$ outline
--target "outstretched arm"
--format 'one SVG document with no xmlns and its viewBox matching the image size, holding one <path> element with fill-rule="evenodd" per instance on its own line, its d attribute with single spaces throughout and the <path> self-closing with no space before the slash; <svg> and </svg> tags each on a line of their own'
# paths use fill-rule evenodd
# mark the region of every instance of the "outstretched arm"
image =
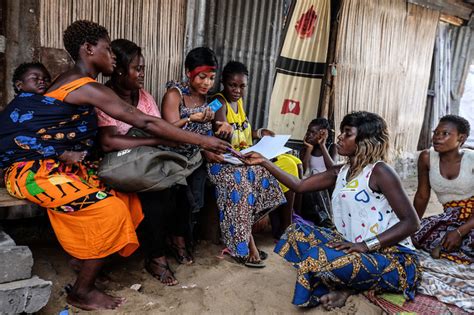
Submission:
<svg viewBox="0 0 474 315">
<path fill-rule="evenodd" d="M 428 150 L 425 150 L 420 153 L 418 160 L 418 186 L 415 195 L 413 203 L 419 218 L 422 218 L 426 210 L 426 208 L 430 198 L 431 188 L 429 178 L 429 154 L 430 154 Z"/>
<path fill-rule="evenodd" d="M 292 190 L 298 193 L 327 189 L 335 184 L 338 172 L 339 172 L 340 166 L 336 166 L 330 169 L 325 172 L 316 174 L 302 180 L 285 172 L 259 154 L 254 152 L 251 152 L 245 155 L 246 163 L 250 165 L 261 165 L 267 169 L 273 176 L 283 184 Z"/>
<path fill-rule="evenodd" d="M 66 97 L 66 101 L 73 104 L 89 104 L 98 108 L 113 118 L 134 126 L 147 132 L 155 136 L 178 142 L 198 145 L 205 149 L 221 153 L 225 151 L 229 144 L 221 140 L 214 137 L 202 136 L 195 133 L 185 131 L 176 127 L 162 119 L 145 114 L 133 106 L 120 99 L 110 88 L 98 83 L 90 83 L 72 92 Z"/>
<path fill-rule="evenodd" d="M 117 128 L 113 126 L 109 126 L 105 127 L 99 127 L 99 140 L 103 151 L 106 152 L 117 151 L 125 149 L 137 147 L 142 146 L 153 146 L 162 145 L 173 146 L 176 144 L 174 142 L 155 137 L 136 137 L 118 134 L 117 132 Z"/>
</svg>

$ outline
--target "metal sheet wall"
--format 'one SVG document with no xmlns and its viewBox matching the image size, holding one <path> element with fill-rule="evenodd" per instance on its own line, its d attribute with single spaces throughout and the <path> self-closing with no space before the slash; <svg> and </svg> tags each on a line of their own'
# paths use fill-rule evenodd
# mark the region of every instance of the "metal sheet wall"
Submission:
<svg viewBox="0 0 474 315">
<path fill-rule="evenodd" d="M 235 60 L 245 63 L 249 70 L 249 82 L 244 103 L 246 112 L 251 123 L 254 128 L 266 126 L 268 118 L 268 110 L 275 72 L 275 65 L 280 47 L 280 39 L 283 26 L 284 6 L 289 1 L 279 0 L 262 0 L 258 1 L 244 0 L 228 0 L 224 1 L 212 0 L 189 0 L 187 4 L 187 15 L 185 53 L 195 47 L 202 46 L 207 46 L 216 52 L 221 70 L 226 63 L 231 60 Z M 219 75 L 216 82 L 220 82 Z M 216 90 L 220 87 L 216 84 Z"/>
</svg>

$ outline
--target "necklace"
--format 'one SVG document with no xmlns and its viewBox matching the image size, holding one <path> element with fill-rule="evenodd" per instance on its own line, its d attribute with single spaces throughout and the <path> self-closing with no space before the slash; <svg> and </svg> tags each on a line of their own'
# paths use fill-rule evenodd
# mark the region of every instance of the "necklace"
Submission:
<svg viewBox="0 0 474 315">
<path fill-rule="evenodd" d="M 188 99 L 190 102 L 191 103 L 187 105 L 187 107 L 194 108 L 200 106 L 203 102 L 200 95 L 198 95 L 199 99 L 198 101 L 195 100 L 194 95 L 190 95 L 189 94 Z"/>
</svg>

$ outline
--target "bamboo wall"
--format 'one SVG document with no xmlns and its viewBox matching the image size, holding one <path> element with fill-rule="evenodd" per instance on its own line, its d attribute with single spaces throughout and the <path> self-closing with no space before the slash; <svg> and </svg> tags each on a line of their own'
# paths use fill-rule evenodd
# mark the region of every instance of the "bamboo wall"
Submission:
<svg viewBox="0 0 474 315">
<path fill-rule="evenodd" d="M 186 0 L 82 0 L 78 1 L 70 0 L 40 0 L 40 41 L 42 47 L 63 48 L 62 34 L 66 27 L 73 21 L 83 19 L 91 20 L 105 26 L 109 31 L 111 39 L 124 38 L 134 41 L 143 48 L 146 63 L 145 78 L 145 87 L 155 98 L 159 104 L 165 91 L 165 81 L 180 79 L 182 75 L 185 27 L 186 11 Z"/>
<path fill-rule="evenodd" d="M 334 105 L 335 125 L 337 129 L 344 115 L 356 110 L 365 110 L 378 113 L 385 118 L 389 126 L 395 155 L 399 156 L 404 152 L 414 152 L 417 148 L 418 139 L 423 122 L 434 42 L 439 12 L 408 4 L 403 0 L 352 0 L 343 2 L 340 18 L 336 51 L 337 75 L 334 80 Z"/>
</svg>

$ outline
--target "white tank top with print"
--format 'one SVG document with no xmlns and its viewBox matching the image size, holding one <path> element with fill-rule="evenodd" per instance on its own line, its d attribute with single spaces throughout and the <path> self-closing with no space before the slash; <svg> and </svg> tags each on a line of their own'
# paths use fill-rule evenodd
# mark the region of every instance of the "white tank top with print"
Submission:
<svg viewBox="0 0 474 315">
<path fill-rule="evenodd" d="M 394 212 L 383 194 L 373 191 L 369 186 L 369 182 L 372 171 L 376 163 L 367 165 L 357 177 L 348 182 L 346 181 L 349 168 L 348 164 L 344 165 L 340 170 L 332 196 L 332 200 L 334 223 L 338 231 L 350 242 L 361 242 L 381 233 L 385 231 L 400 221 Z M 409 237 L 398 244 L 414 249 L 410 239 Z"/>
</svg>

